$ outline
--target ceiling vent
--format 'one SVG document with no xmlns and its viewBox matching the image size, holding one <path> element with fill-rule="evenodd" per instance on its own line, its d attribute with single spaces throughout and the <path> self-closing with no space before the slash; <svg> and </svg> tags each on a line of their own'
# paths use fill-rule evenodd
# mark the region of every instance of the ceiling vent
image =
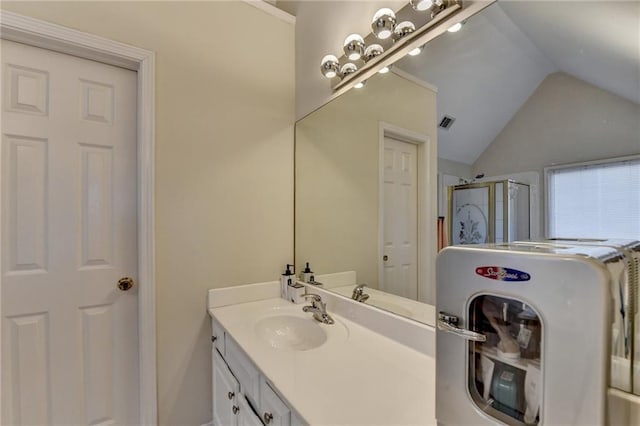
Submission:
<svg viewBox="0 0 640 426">
<path fill-rule="evenodd" d="M 455 118 L 450 116 L 445 115 L 439 123 L 439 127 L 444 129 L 445 130 L 449 130 L 452 126 L 455 120 Z"/>
</svg>

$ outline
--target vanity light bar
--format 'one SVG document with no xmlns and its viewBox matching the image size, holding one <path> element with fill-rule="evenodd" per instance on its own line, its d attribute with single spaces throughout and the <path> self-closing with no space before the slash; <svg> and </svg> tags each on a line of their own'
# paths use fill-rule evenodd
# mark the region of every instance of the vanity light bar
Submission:
<svg viewBox="0 0 640 426">
<path fill-rule="evenodd" d="M 344 41 L 344 54 L 338 61 L 338 69 L 342 70 L 347 64 L 351 63 L 356 66 L 356 71 L 344 73 L 338 72 L 334 74 L 333 69 L 336 65 L 334 61 L 327 65 L 323 59 L 322 69 L 324 77 L 333 78 L 334 90 L 355 79 L 364 71 L 378 64 L 427 31 L 436 24 L 449 18 L 462 8 L 462 0 L 442 0 L 438 1 L 430 1 L 419 4 L 420 8 L 416 7 L 417 3 L 410 3 L 404 6 L 398 13 L 412 18 L 398 21 L 395 13 L 389 8 L 383 8 L 377 11 L 372 20 L 372 34 L 364 38 L 357 34 L 350 34 Z M 377 49 L 374 55 L 367 55 L 366 39 L 379 41 L 368 45 L 383 43 L 392 43 L 389 47 Z M 414 22 L 425 22 L 418 27 Z M 350 67 L 345 68 L 351 71 L 354 68 Z"/>
<path fill-rule="evenodd" d="M 395 12 L 393 15 L 396 20 L 389 36 L 385 39 L 381 39 L 373 32 L 361 38 L 365 42 L 364 51 L 359 60 L 350 60 L 345 52 L 360 51 L 361 47 L 358 37 L 358 42 L 347 47 L 354 37 L 349 37 L 344 41 L 345 53 L 337 61 L 339 71 L 348 63 L 352 63 L 357 66 L 355 71 L 346 73 L 338 72 L 332 78 L 332 87 L 336 95 L 369 78 L 377 73 L 380 68 L 389 67 L 395 62 L 410 53 L 414 55 L 419 53 L 421 47 L 429 41 L 441 34 L 455 24 L 466 19 L 497 1 L 491 0 L 476 2 L 457 0 L 439 0 L 428 2 L 431 6 L 422 10 L 415 8 L 412 4 L 418 2 L 408 3 L 396 13 L 402 19 L 397 19 Z M 387 28 L 390 20 L 388 10 L 383 13 L 379 10 L 374 17 L 372 28 L 376 25 L 380 28 Z M 399 22 L 402 26 L 392 38 Z M 351 71 L 352 67 L 346 68 Z M 410 24 L 414 25 L 413 29 Z"/>
<path fill-rule="evenodd" d="M 416 12 L 410 4 L 404 7 L 409 9 L 411 13 L 423 15 L 423 19 L 427 19 L 426 23 L 419 27 L 414 24 L 415 28 L 411 30 L 406 20 L 402 22 L 403 28 L 398 31 L 393 43 L 390 47 L 361 66 L 358 71 L 344 76 L 342 79 L 336 79 L 332 80 L 334 91 L 357 79 L 367 70 L 388 66 L 408 53 L 402 48 L 406 47 L 416 40 L 429 33 L 431 28 L 450 19 L 458 12 L 462 9 L 462 0 L 444 0 L 441 5 L 434 4 L 431 8 L 421 12 Z M 340 63 L 349 61 L 344 56 L 339 59 Z M 413 46 L 409 51 L 414 49 L 419 46 Z M 450 27 L 453 23 L 446 26 Z"/>
</svg>

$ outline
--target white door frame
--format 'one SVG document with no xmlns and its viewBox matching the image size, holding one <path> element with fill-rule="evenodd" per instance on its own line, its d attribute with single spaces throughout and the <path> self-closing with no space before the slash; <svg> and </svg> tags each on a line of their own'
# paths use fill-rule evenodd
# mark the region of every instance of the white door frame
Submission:
<svg viewBox="0 0 640 426">
<path fill-rule="evenodd" d="M 11 12 L 0 11 L 0 38 L 129 69 L 137 72 L 137 122 L 138 226 L 138 317 L 139 349 L 139 385 L 140 425 L 157 425 L 156 331 L 155 314 L 155 268 L 154 199 L 155 135 L 155 53 L 150 51 Z"/>
<path fill-rule="evenodd" d="M 379 122 L 379 158 L 378 207 L 378 276 L 379 281 L 383 275 L 383 264 L 381 260 L 383 255 L 384 223 L 383 213 L 384 209 L 383 201 L 384 181 L 383 173 L 384 161 L 384 143 L 385 137 L 389 137 L 417 145 L 418 149 L 417 159 L 418 163 L 418 183 L 417 187 L 418 195 L 418 211 L 417 215 L 418 223 L 418 236 L 417 240 L 418 248 L 418 301 L 435 304 L 435 267 L 437 224 L 437 198 L 437 156 L 435 144 L 429 136 L 409 130 L 384 122 Z"/>
</svg>

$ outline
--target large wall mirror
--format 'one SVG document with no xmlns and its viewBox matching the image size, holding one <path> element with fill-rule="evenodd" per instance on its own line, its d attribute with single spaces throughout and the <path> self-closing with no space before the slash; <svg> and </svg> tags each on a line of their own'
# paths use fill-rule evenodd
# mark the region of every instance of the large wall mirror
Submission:
<svg viewBox="0 0 640 426">
<path fill-rule="evenodd" d="M 366 284 L 364 302 L 428 324 L 434 324 L 435 285 L 436 219 L 445 212 L 441 188 L 483 174 L 485 180 L 515 176 L 532 184 L 531 215 L 533 237 L 544 237 L 544 197 L 543 170 L 546 166 L 640 154 L 640 2 L 578 2 L 498 1 L 467 21 L 457 33 L 446 33 L 428 43 L 419 56 L 404 58 L 393 66 L 393 72 L 371 78 L 363 88 L 347 92 L 296 123 L 295 174 L 295 269 L 300 272 L 308 261 L 317 276 L 328 274 L 326 287 L 348 297 L 356 296 L 355 285 Z M 449 129 L 437 127 L 445 115 L 455 120 Z"/>
</svg>

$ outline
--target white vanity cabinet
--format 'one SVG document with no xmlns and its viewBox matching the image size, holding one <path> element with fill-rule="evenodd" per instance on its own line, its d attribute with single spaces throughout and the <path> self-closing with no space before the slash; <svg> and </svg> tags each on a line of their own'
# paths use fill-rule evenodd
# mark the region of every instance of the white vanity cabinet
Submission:
<svg viewBox="0 0 640 426">
<path fill-rule="evenodd" d="M 282 400 L 242 349 L 238 345 L 231 336 L 227 334 L 217 321 L 212 320 L 212 372 L 213 394 L 213 426 L 301 426 L 306 425 L 293 410 Z"/>
</svg>

